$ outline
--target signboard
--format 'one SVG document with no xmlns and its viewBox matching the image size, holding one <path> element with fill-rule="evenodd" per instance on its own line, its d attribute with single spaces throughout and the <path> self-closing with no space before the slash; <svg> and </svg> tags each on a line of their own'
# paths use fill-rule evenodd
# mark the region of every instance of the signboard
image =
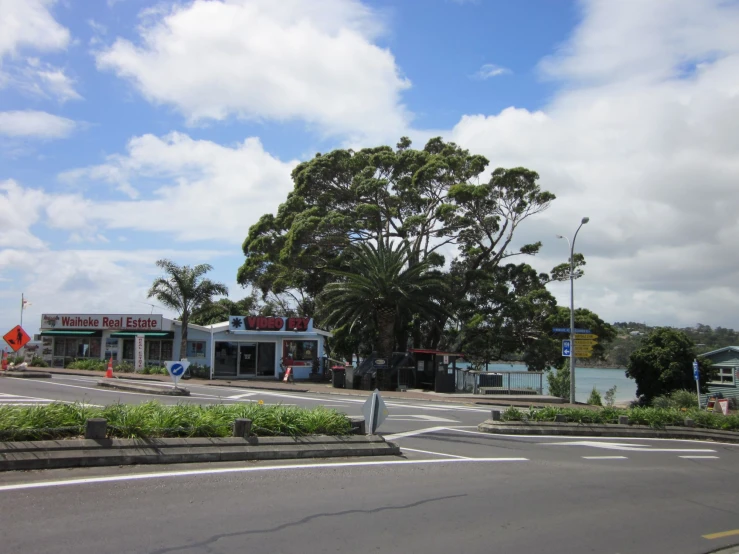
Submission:
<svg viewBox="0 0 739 554">
<path fill-rule="evenodd" d="M 565 357 L 570 357 L 571 355 L 571 341 L 568 339 L 564 340 L 562 340 L 562 356 Z"/>
<path fill-rule="evenodd" d="M 385 404 L 381 397 L 378 389 L 377 388 L 367 400 L 362 407 L 362 412 L 365 418 L 367 434 L 374 434 L 379 426 L 384 422 L 389 413 Z"/>
<path fill-rule="evenodd" d="M 555 327 L 551 329 L 553 333 L 570 333 L 570 328 L 568 327 Z M 578 334 L 591 334 L 591 330 L 587 329 L 579 329 L 577 327 L 574 331 Z"/>
<path fill-rule="evenodd" d="M 143 371 L 145 364 L 145 355 L 144 350 L 145 346 L 144 341 L 144 335 L 136 335 L 134 343 L 135 347 L 135 371 Z"/>
<path fill-rule="evenodd" d="M 575 350 L 574 354 L 576 359 L 577 358 L 588 358 L 592 357 L 592 351 L 585 351 L 587 352 Z"/>
<path fill-rule="evenodd" d="M 177 383 L 189 366 L 190 362 L 186 360 L 182 360 L 180 361 L 166 361 L 165 364 L 167 370 L 174 382 L 175 387 L 177 387 Z"/>
<path fill-rule="evenodd" d="M 693 371 L 693 377 L 695 381 L 699 381 L 700 376 L 699 371 L 699 366 L 697 360 L 694 360 L 693 365 L 692 363 Z"/>
<path fill-rule="evenodd" d="M 29 335 L 25 332 L 21 326 L 19 324 L 3 336 L 6 343 L 16 352 L 24 346 L 31 340 Z"/>
<path fill-rule="evenodd" d="M 373 363 L 374 367 L 379 368 L 386 368 L 387 366 L 387 360 L 384 358 L 378 358 L 374 360 L 373 359 Z"/>
<path fill-rule="evenodd" d="M 449 362 L 449 357 L 448 355 L 444 355 L 443 358 L 443 362 L 444 364 L 448 364 Z"/>
<path fill-rule="evenodd" d="M 729 413 L 729 403 L 728 399 L 720 399 L 716 401 L 723 415 L 728 415 Z"/>
<path fill-rule="evenodd" d="M 40 330 L 47 330 L 51 329 L 58 330 L 73 329 L 104 330 L 150 331 L 162 329 L 162 316 L 153 314 L 112 315 L 102 314 L 42 314 Z"/>
<path fill-rule="evenodd" d="M 233 332 L 256 331 L 283 331 L 306 332 L 313 330 L 313 319 L 302 317 L 242 316 L 230 316 L 229 321 L 229 331 Z"/>
<path fill-rule="evenodd" d="M 598 338 L 598 336 L 594 334 L 590 333 L 578 333 L 575 338 L 575 339 L 579 341 L 584 340 L 594 340 Z"/>
</svg>

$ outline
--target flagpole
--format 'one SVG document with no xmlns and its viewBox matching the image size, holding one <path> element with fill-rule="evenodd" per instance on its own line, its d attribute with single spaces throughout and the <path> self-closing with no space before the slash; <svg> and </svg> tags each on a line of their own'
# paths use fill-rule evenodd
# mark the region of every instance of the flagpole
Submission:
<svg viewBox="0 0 739 554">
<path fill-rule="evenodd" d="M 24 293 L 22 293 L 21 309 L 20 318 L 20 326 L 22 327 L 23 320 L 24 302 Z"/>
</svg>

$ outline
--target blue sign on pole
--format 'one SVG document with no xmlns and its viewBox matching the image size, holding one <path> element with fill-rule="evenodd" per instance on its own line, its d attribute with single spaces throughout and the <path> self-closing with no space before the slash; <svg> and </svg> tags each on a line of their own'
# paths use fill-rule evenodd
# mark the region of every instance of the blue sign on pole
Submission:
<svg viewBox="0 0 739 554">
<path fill-rule="evenodd" d="M 570 333 L 570 328 L 568 327 L 555 327 L 551 329 L 553 333 Z M 590 334 L 593 332 L 589 329 L 581 329 L 577 328 L 574 330 L 576 334 Z"/>
<path fill-rule="evenodd" d="M 568 339 L 564 339 L 566 340 L 562 340 L 562 356 L 565 357 L 570 357 L 571 355 L 571 341 Z"/>
<path fill-rule="evenodd" d="M 693 365 L 693 376 L 695 381 L 699 381 L 699 376 L 700 378 L 699 371 L 699 366 L 697 360 L 694 360 Z"/>
</svg>

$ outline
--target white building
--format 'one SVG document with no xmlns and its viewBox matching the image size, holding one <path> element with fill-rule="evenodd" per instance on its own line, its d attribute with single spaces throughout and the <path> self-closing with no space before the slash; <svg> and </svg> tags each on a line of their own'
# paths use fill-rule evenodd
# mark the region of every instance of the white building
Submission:
<svg viewBox="0 0 739 554">
<path fill-rule="evenodd" d="M 73 359 L 96 359 L 135 363 L 137 355 L 136 346 L 137 337 L 143 337 L 140 363 L 160 367 L 165 361 L 186 358 L 192 363 L 209 368 L 210 378 L 217 379 L 279 378 L 285 367 L 292 367 L 296 379 L 308 378 L 315 364 L 320 364 L 324 354 L 324 342 L 330 333 L 313 327 L 313 319 L 257 316 L 231 316 L 228 321 L 208 326 L 188 325 L 187 353 L 180 354 L 182 324 L 158 314 L 43 314 L 39 334 L 42 341 L 41 356 L 50 366 L 63 367 Z"/>
</svg>

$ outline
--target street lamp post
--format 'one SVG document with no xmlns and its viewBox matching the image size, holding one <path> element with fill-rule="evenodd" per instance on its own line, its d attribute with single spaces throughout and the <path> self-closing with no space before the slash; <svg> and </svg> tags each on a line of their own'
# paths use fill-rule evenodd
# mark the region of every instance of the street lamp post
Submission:
<svg viewBox="0 0 739 554">
<path fill-rule="evenodd" d="M 570 359 L 569 363 L 570 369 L 570 403 L 574 404 L 576 402 L 575 393 L 575 334 L 574 301 L 574 249 L 577 236 L 581 227 L 589 222 L 589 217 L 583 217 L 571 241 L 563 235 L 557 235 L 557 237 L 567 240 L 570 250 L 570 270 L 569 274 L 570 284 Z"/>
</svg>

